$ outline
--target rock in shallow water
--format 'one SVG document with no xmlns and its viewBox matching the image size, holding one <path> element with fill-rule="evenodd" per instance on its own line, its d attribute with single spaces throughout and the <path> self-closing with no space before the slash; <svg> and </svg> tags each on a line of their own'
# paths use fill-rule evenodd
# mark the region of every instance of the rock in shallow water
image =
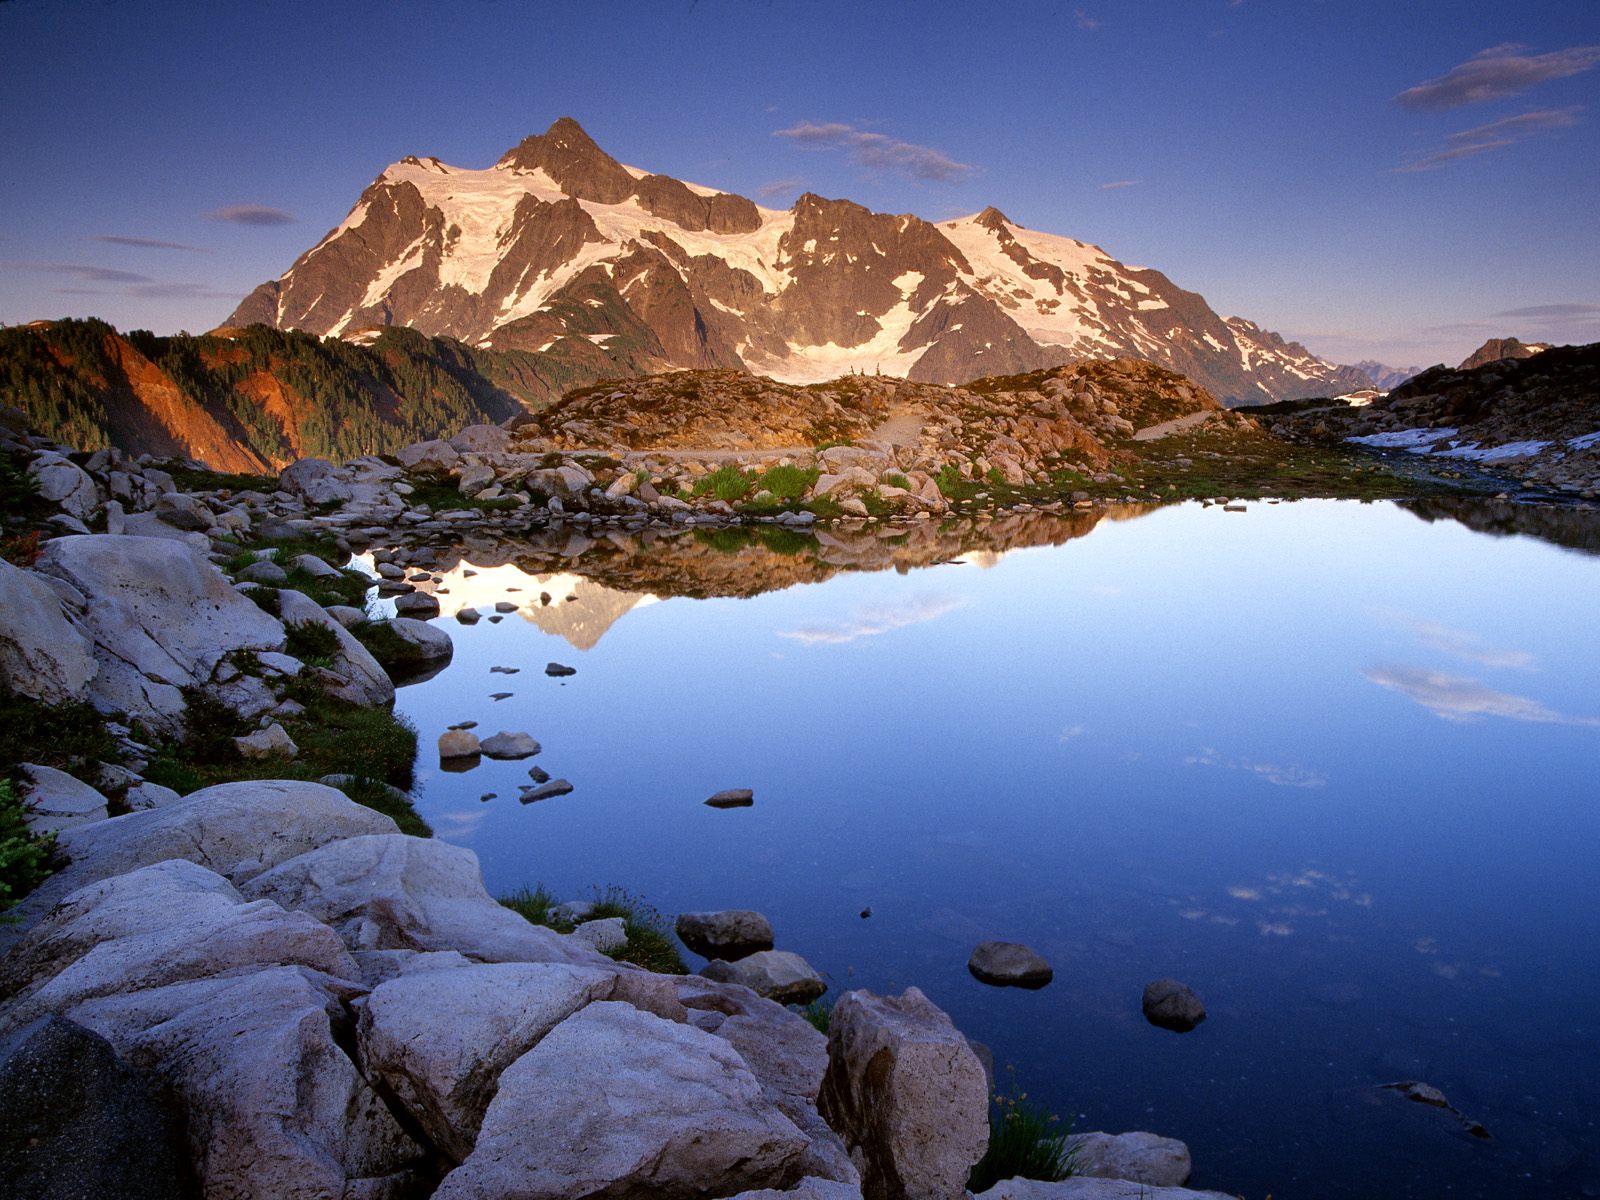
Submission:
<svg viewBox="0 0 1600 1200">
<path fill-rule="evenodd" d="M 716 793 L 704 801 L 705 805 L 717 808 L 749 807 L 753 805 L 753 793 L 751 789 L 727 789 Z"/>
<path fill-rule="evenodd" d="M 494 759 L 511 760 L 526 758 L 540 753 L 541 745 L 525 732 L 514 732 L 502 731 L 481 741 L 480 745 L 482 754 Z"/>
<path fill-rule="evenodd" d="M 573 785 L 567 780 L 563 778 L 548 782 L 536 787 L 526 788 L 521 792 L 520 797 L 522 803 L 531 803 L 571 793 L 574 789 Z"/>
<path fill-rule="evenodd" d="M 427 619 L 440 615 L 440 605 L 435 597 L 425 592 L 412 592 L 396 598 L 395 603 L 396 614 L 413 619 Z"/>
<path fill-rule="evenodd" d="M 464 729 L 450 729 L 440 735 L 438 742 L 438 749 L 440 760 L 473 758 L 478 756 L 481 751 L 480 739 L 474 734 Z"/>
<path fill-rule="evenodd" d="M 979 943 L 970 957 L 968 967 L 971 974 L 982 982 L 995 986 L 1012 986 L 1030 989 L 1042 988 L 1053 980 L 1053 972 L 1048 963 L 1032 949 L 1023 944 L 991 941 Z"/>
<path fill-rule="evenodd" d="M 679 914 L 675 923 L 676 934 L 692 952 L 708 959 L 720 959 L 731 962 L 760 951 L 774 949 L 773 927 L 764 915 L 750 910 L 723 910 L 712 912 L 691 912 Z"/>
<path fill-rule="evenodd" d="M 1151 1024 L 1177 1032 L 1186 1032 L 1192 1030 L 1206 1019 L 1206 1010 L 1199 998 L 1191 989 L 1178 981 L 1169 978 L 1156 980 L 1146 985 L 1142 999 L 1143 1013 Z"/>
</svg>

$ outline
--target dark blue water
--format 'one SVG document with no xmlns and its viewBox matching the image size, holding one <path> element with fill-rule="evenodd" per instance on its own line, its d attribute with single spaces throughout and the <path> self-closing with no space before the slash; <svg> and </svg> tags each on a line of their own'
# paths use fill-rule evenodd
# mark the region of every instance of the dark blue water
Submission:
<svg viewBox="0 0 1600 1200">
<path fill-rule="evenodd" d="M 921 987 L 1014 1072 L 1016 1085 L 1085 1129 L 1150 1129 L 1191 1143 L 1196 1184 L 1260 1197 L 1600 1196 L 1600 559 L 1529 537 L 1489 536 L 1382 504 L 1310 502 L 1231 513 L 1189 505 L 1124 519 L 969 535 L 952 563 L 926 537 L 899 548 L 870 534 L 787 555 L 688 538 L 634 555 L 608 542 L 566 561 L 534 546 L 517 565 L 445 574 L 445 622 L 457 644 L 453 666 L 400 696 L 423 738 L 422 811 L 442 836 L 474 848 L 496 893 L 542 882 L 566 897 L 618 883 L 666 911 L 751 906 L 839 989 Z M 467 774 L 441 774 L 429 752 L 448 723 L 530 732 L 545 745 L 537 764 L 576 785 L 572 795 L 526 807 L 515 796 L 528 764 L 487 762 Z M 984 938 L 1026 941 L 1053 962 L 1056 980 L 1040 992 L 989 989 L 967 975 L 967 955 Z M 1147 1025 L 1138 1008 L 1143 983 L 1168 974 L 1188 982 L 1208 1003 L 1209 1021 L 1182 1037 Z M 1444 1112 L 1401 1101 L 1375 1084 L 1424 1079 L 1494 1136 L 1474 1141 Z M 524 607 L 498 624 L 456 625 L 452 606 L 504 599 Z M 754 788 L 754 808 L 717 812 L 700 801 L 729 786 Z M 551 659 L 578 668 L 567 681 L 542 674 Z M 1006 552 L 1006 542 L 1063 541 Z"/>
</svg>

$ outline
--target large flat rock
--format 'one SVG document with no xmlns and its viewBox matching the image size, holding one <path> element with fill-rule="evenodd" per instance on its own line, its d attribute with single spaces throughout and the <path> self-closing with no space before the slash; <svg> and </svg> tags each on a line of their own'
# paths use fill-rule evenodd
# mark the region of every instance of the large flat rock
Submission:
<svg viewBox="0 0 1600 1200">
<path fill-rule="evenodd" d="M 760 1083 L 726 1042 L 686 1025 L 671 1023 L 622 1003 L 598 1001 L 563 1022 L 501 1074 L 498 1094 L 486 1113 L 474 1152 L 445 1179 L 435 1195 L 438 1200 L 579 1200 L 583 1197 L 647 1195 L 676 1200 L 787 1185 L 799 1181 L 806 1137 L 764 1099 Z"/>
</svg>

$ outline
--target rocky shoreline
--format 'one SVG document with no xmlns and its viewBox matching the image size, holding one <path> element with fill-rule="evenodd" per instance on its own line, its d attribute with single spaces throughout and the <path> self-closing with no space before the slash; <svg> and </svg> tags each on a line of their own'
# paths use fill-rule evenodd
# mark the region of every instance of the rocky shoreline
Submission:
<svg viewBox="0 0 1600 1200">
<path fill-rule="evenodd" d="M 284 1197 L 541 1196 L 958 1197 L 988 1142 L 990 1081 L 974 1048 L 915 987 L 896 998 L 851 991 L 835 1004 L 827 1037 L 795 1012 L 734 980 L 765 977 L 724 963 L 700 976 L 657 975 L 605 956 L 580 923 L 571 935 L 533 924 L 489 896 L 471 851 L 403 831 L 393 817 L 356 801 L 353 777 L 240 779 L 182 791 L 145 777 L 164 745 L 195 735 L 198 716 L 226 710 L 254 730 L 232 738 L 237 759 L 259 771 L 305 759 L 285 730 L 323 701 L 382 714 L 394 701 L 393 675 L 449 653 L 449 636 L 423 620 L 374 621 L 345 601 L 371 583 L 296 545 L 321 537 L 334 557 L 398 527 L 425 536 L 526 526 L 533 494 L 512 506 L 422 512 L 406 503 L 406 469 L 376 460 L 292 465 L 272 492 L 180 485 L 172 471 L 109 451 L 79 456 L 6 420 L 0 446 L 35 485 L 31 509 L 5 519 L 9 561 L 0 560 L 0 680 L 14 701 L 45 713 L 76 704 L 104 719 L 105 759 L 61 767 L 17 765 L 34 833 L 52 837 L 57 869 L 7 914 L 0 934 L 0 1169 L 28 1195 Z M 1178 1189 L 1190 1172 L 1186 1147 L 1148 1134 L 1087 1134 L 1076 1140 L 1080 1176 L 1056 1184 L 1007 1180 L 987 1196 L 1218 1196 Z M 450 448 L 460 493 L 505 431 L 477 426 L 408 457 L 435 470 Z M 604 500 L 606 491 L 565 463 L 527 479 L 575 503 Z M 572 525 L 639 521 L 636 507 L 597 508 Z M 386 663 L 397 642 L 415 652 Z"/>
</svg>

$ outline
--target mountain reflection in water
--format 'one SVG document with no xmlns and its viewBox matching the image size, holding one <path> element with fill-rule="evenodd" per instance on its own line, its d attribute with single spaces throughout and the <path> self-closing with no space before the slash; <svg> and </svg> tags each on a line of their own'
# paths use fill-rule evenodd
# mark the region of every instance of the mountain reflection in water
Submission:
<svg viewBox="0 0 1600 1200">
<path fill-rule="evenodd" d="M 445 618 L 472 607 L 487 616 L 498 601 L 516 603 L 518 616 L 583 651 L 593 648 L 618 620 L 638 607 L 669 597 L 747 597 L 826 580 L 841 572 L 895 570 L 901 574 L 961 561 L 987 569 L 1018 549 L 1059 545 L 1089 535 L 1103 521 L 1131 521 L 1170 505 L 1117 505 L 1075 513 L 1013 512 L 907 525 L 840 524 L 824 529 L 800 530 L 771 525 L 588 534 L 576 530 L 534 531 L 522 540 L 465 539 L 455 545 L 436 547 L 430 569 L 439 581 L 417 580 L 417 589 L 436 594 Z M 1600 555 L 1600 510 L 1474 498 L 1402 501 L 1398 506 L 1427 522 L 1453 521 L 1475 531 L 1502 536 L 1521 535 Z"/>
</svg>

